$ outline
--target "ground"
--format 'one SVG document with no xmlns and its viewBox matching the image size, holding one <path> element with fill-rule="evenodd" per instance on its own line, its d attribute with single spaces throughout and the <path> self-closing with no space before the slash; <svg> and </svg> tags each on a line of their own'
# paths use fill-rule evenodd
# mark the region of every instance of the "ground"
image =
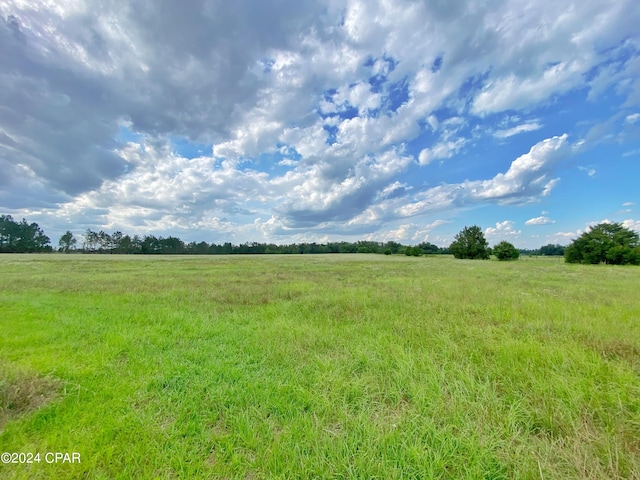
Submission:
<svg viewBox="0 0 640 480">
<path fill-rule="evenodd" d="M 2 403 L 0 444 L 5 452 L 79 452 L 81 463 L 0 464 L 1 478 L 296 478 L 640 478 L 640 306 L 637 301 L 640 267 L 568 265 L 558 258 L 523 258 L 514 262 L 457 260 L 447 256 L 419 257 L 368 255 L 217 256 L 168 257 L 53 255 L 0 255 L 0 364 Z"/>
</svg>

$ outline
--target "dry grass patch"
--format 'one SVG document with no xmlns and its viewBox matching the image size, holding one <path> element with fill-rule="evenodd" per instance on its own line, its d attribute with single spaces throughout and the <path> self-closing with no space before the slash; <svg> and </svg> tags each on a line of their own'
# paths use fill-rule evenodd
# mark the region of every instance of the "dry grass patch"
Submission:
<svg viewBox="0 0 640 480">
<path fill-rule="evenodd" d="M 4 362 L 0 362 L 0 430 L 4 428 L 7 423 L 30 413 L 54 401 L 60 396 L 61 386 L 60 381 L 49 376 L 42 377 L 26 371 L 20 370 Z"/>
</svg>

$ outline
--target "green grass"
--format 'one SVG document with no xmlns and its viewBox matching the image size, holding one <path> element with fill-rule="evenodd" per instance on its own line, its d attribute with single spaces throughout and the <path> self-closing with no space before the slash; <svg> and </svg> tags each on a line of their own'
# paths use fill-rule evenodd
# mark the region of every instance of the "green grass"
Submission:
<svg viewBox="0 0 640 480">
<path fill-rule="evenodd" d="M 455 260 L 449 257 L 414 258 L 365 255 L 188 257 L 0 255 L 0 451 L 12 452 L 80 452 L 81 464 L 0 465 L 0 478 L 255 478 L 485 478 L 489 479 L 640 478 L 640 268 L 562 264 L 562 259 L 526 258 L 513 262 Z"/>
</svg>

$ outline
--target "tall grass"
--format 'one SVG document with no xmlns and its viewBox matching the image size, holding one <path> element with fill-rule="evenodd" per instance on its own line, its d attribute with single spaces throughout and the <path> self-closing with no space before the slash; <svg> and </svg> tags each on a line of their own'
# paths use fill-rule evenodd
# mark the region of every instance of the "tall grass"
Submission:
<svg viewBox="0 0 640 480">
<path fill-rule="evenodd" d="M 0 465 L 1 478 L 603 478 L 640 478 L 640 268 L 568 265 L 558 259 L 526 258 L 516 262 L 462 261 L 446 257 L 413 258 L 366 255 L 178 257 L 47 256 L 0 256 L 0 393 L 5 391 L 0 426 L 0 450 L 12 452 L 80 452 L 81 464 Z"/>
</svg>

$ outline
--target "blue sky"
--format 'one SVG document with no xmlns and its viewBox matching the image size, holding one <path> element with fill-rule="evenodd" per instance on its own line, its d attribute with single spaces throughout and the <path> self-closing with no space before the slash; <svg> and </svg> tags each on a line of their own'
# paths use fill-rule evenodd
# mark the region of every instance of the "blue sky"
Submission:
<svg viewBox="0 0 640 480">
<path fill-rule="evenodd" d="M 188 3 L 136 0 L 123 5 L 110 2 L 11 1 L 0 3 L 0 212 L 38 222 L 55 243 L 67 228 L 79 236 L 88 228 L 134 234 L 174 235 L 188 241 L 283 243 L 364 239 L 447 245 L 465 225 L 481 225 L 491 245 L 506 240 L 523 249 L 551 243 L 567 244 L 593 223 L 613 220 L 640 231 L 640 4 L 634 0 L 600 1 L 479 2 L 355 1 L 194 1 Z"/>
</svg>

